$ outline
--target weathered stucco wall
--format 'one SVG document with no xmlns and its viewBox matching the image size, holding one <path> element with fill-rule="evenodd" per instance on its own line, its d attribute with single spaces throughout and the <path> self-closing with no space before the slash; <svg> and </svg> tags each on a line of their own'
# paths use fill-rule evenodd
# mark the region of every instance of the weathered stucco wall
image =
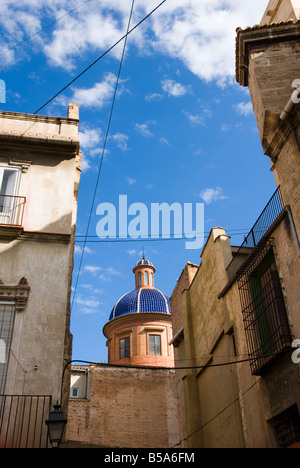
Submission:
<svg viewBox="0 0 300 468">
<path fill-rule="evenodd" d="M 29 394 L 51 395 L 55 401 L 60 400 L 62 371 L 64 364 L 64 358 L 70 358 L 72 338 L 70 332 L 70 300 L 73 260 L 74 238 L 77 209 L 77 197 L 80 174 L 80 158 L 78 132 L 79 118 L 77 104 L 71 104 L 68 110 L 68 118 L 58 118 L 0 111 L 0 136 L 1 144 L 0 165 L 9 168 L 18 168 L 20 176 L 19 186 L 14 195 L 26 198 L 23 220 L 21 226 L 0 225 L 0 277 L 3 287 L 17 285 L 22 278 L 26 278 L 29 289 L 28 299 L 25 309 L 20 312 L 16 311 L 5 391 L 6 394 Z"/>
</svg>

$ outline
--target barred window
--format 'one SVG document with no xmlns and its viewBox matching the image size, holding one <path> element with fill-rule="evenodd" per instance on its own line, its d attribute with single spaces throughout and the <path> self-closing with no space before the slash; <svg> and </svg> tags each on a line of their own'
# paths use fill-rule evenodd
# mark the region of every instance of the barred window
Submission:
<svg viewBox="0 0 300 468">
<path fill-rule="evenodd" d="M 15 304 L 7 302 L 0 302 L 0 343 L 1 347 L 0 366 L 0 394 L 4 393 L 8 363 L 9 352 L 11 344 L 12 335 L 14 323 L 15 311 Z"/>
<path fill-rule="evenodd" d="M 296 404 L 286 410 L 273 420 L 271 424 L 274 428 L 276 438 L 277 442 L 279 448 L 300 448 L 300 418 L 298 408 Z"/>
<path fill-rule="evenodd" d="M 274 250 L 270 239 L 262 243 L 252 254 L 242 268 L 239 275 L 239 287 L 245 331 L 247 340 L 248 350 L 252 372 L 255 375 L 261 375 L 268 365 L 276 356 L 280 352 L 291 345 L 292 340 L 288 322 L 287 314 L 279 274 L 276 265 Z"/>
</svg>

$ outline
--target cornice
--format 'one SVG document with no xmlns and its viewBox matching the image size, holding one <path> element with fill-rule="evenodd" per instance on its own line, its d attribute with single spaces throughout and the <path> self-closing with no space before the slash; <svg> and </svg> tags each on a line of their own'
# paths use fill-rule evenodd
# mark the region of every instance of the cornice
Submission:
<svg viewBox="0 0 300 468">
<path fill-rule="evenodd" d="M 11 226 L 7 225 L 0 225 L 0 238 L 3 240 L 14 240 L 34 242 L 42 242 L 55 243 L 70 244 L 71 240 L 72 234 L 67 234 L 44 232 L 38 232 L 24 231 L 22 227 Z"/>
<path fill-rule="evenodd" d="M 295 106 L 294 110 L 285 121 L 281 121 L 278 115 L 278 124 L 274 130 L 270 130 L 270 137 L 263 142 L 263 149 L 265 154 L 271 158 L 273 164 L 275 164 L 283 148 L 289 139 L 292 133 L 294 133 L 297 128 L 300 128 L 300 110 L 299 106 Z"/>
<path fill-rule="evenodd" d="M 300 34 L 300 21 L 290 21 L 288 22 L 259 26 L 244 29 L 238 28 L 237 30 L 236 45 L 236 81 L 242 86 L 248 86 L 249 50 L 265 44 L 266 47 L 271 44 L 278 42 L 298 40 L 299 42 Z"/>
<path fill-rule="evenodd" d="M 1 279 L 0 282 L 0 302 L 13 302 L 16 306 L 16 312 L 20 313 L 24 311 L 26 306 L 30 290 L 27 279 L 22 277 L 17 285 L 5 285 Z"/>
</svg>

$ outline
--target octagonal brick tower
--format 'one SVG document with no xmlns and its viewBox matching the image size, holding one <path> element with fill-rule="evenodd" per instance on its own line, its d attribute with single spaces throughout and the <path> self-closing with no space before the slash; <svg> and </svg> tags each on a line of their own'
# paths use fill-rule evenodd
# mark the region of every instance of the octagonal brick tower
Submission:
<svg viewBox="0 0 300 468">
<path fill-rule="evenodd" d="M 162 367 L 174 367 L 173 345 L 168 345 L 172 338 L 172 322 L 170 302 L 169 297 L 154 287 L 154 280 L 155 268 L 151 262 L 143 257 L 132 270 L 135 276 L 135 289 L 122 296 L 116 303 L 111 312 L 108 323 L 103 327 L 103 333 L 107 339 L 108 359 L 109 364 L 117 364 Z"/>
</svg>

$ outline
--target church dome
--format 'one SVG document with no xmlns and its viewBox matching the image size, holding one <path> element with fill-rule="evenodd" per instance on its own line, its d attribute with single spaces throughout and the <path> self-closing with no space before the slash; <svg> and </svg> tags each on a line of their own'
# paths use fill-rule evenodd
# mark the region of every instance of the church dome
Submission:
<svg viewBox="0 0 300 468">
<path fill-rule="evenodd" d="M 146 288 L 142 287 L 128 293 L 121 297 L 112 310 L 109 320 L 112 320 L 121 316 L 140 313 L 159 313 L 171 315 L 170 298 L 159 290 L 154 288 Z"/>
<path fill-rule="evenodd" d="M 144 258 L 143 259 L 137 262 L 136 266 L 144 265 L 153 266 L 153 264 L 148 260 Z"/>
</svg>

